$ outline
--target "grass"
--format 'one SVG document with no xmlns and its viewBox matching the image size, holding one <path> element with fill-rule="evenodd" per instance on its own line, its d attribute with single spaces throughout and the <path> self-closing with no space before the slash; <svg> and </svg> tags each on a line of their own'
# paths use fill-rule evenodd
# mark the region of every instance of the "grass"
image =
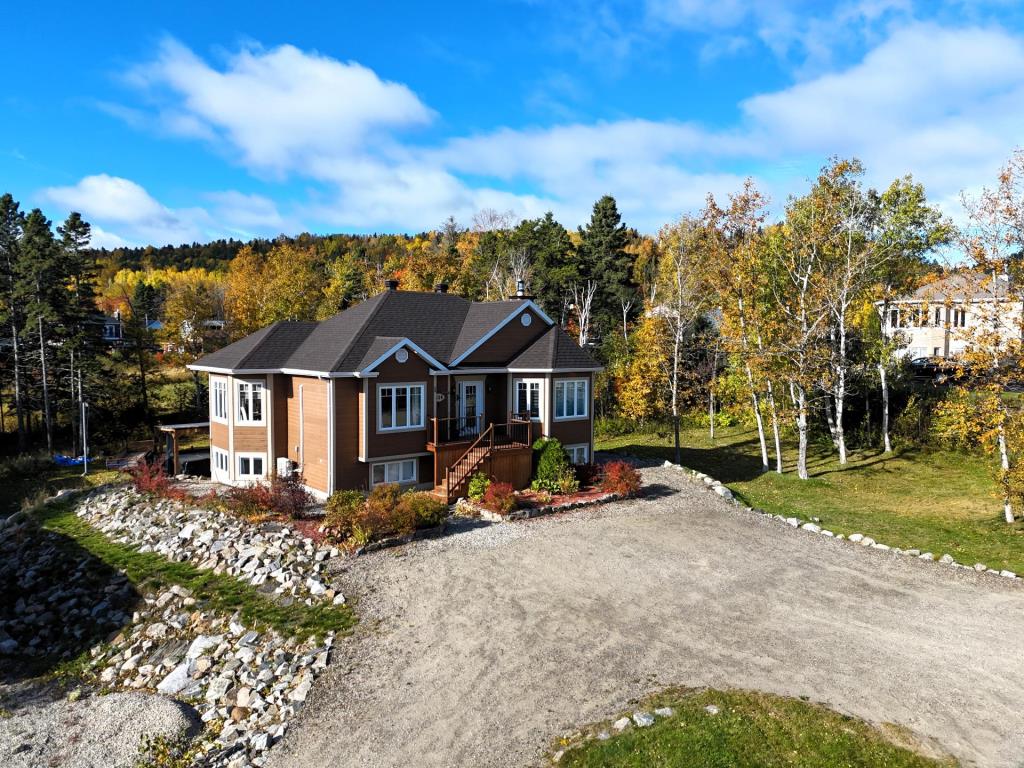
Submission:
<svg viewBox="0 0 1024 768">
<path fill-rule="evenodd" d="M 55 465 L 47 456 L 36 455 L 10 460 L 0 478 L 0 517 L 5 517 L 24 508 L 35 506 L 46 497 L 54 495 L 60 489 L 88 489 L 116 481 L 120 476 L 118 472 L 104 469 L 101 461 L 91 467 L 87 476 L 82 477 L 82 466 L 63 467 Z"/>
<path fill-rule="evenodd" d="M 41 508 L 35 513 L 43 527 L 65 536 L 107 565 L 126 574 L 140 592 L 164 588 L 175 584 L 189 589 L 204 609 L 230 615 L 237 611 L 245 624 L 259 628 L 273 628 L 285 636 L 304 637 L 311 635 L 323 636 L 327 631 L 344 632 L 355 624 L 355 617 L 348 606 L 316 605 L 311 607 L 299 602 L 286 606 L 279 604 L 253 587 L 230 576 L 199 569 L 189 563 L 173 562 L 155 553 L 141 553 L 130 547 L 113 542 L 74 514 L 72 503 L 62 500 Z"/>
<path fill-rule="evenodd" d="M 813 703 L 756 692 L 707 690 L 692 692 L 669 692 L 645 704 L 645 709 L 670 705 L 675 713 L 644 729 L 633 727 L 604 741 L 590 740 L 567 750 L 558 764 L 572 768 L 793 768 L 855 767 L 920 768 L 957 765 L 954 760 L 928 758 L 908 747 L 914 742 L 905 731 L 889 725 L 883 730 Z M 720 711 L 712 716 L 704 708 L 712 704 Z"/>
<path fill-rule="evenodd" d="M 795 473 L 796 446 L 784 445 L 785 474 L 762 473 L 756 430 L 740 427 L 719 429 L 713 442 L 704 428 L 685 428 L 681 434 L 683 464 L 713 476 L 729 486 L 746 504 L 774 513 L 803 518 L 819 517 L 822 526 L 840 534 L 863 533 L 891 546 L 952 555 L 957 561 L 969 564 L 981 562 L 993 568 L 1024 573 L 1024 523 L 1005 524 L 992 473 L 992 457 L 940 450 L 899 450 L 889 456 L 879 451 L 853 452 L 846 467 L 841 467 L 833 452 L 817 445 L 810 449 L 808 459 L 811 478 L 801 482 Z M 598 449 L 671 460 L 675 457 L 670 433 L 635 433 L 596 441 Z"/>
</svg>

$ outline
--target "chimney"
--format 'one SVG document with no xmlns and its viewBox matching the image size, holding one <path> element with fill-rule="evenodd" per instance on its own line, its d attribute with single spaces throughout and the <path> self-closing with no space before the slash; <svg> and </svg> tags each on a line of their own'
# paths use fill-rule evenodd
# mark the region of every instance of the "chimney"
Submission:
<svg viewBox="0 0 1024 768">
<path fill-rule="evenodd" d="M 525 280 L 517 280 L 516 285 L 516 290 L 515 295 L 509 296 L 509 300 L 518 300 L 522 301 L 534 298 L 526 292 Z"/>
<path fill-rule="evenodd" d="M 434 293 L 444 294 L 448 292 L 449 285 L 444 282 L 440 282 L 434 285 Z"/>
<path fill-rule="evenodd" d="M 388 291 L 396 291 L 398 287 L 399 281 L 394 279 L 385 280 L 385 289 Z"/>
</svg>

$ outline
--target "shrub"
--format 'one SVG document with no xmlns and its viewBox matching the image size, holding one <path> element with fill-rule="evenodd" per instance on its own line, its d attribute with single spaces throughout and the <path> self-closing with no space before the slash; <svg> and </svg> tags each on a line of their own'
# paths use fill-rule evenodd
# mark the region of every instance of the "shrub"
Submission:
<svg viewBox="0 0 1024 768">
<path fill-rule="evenodd" d="M 131 481 L 136 490 L 142 493 L 177 500 L 182 500 L 188 497 L 187 493 L 182 490 L 171 485 L 171 480 L 165 472 L 162 462 L 158 461 L 148 462 L 143 461 L 128 470 Z"/>
<path fill-rule="evenodd" d="M 273 513 L 295 519 L 304 518 L 315 500 L 303 485 L 301 477 L 294 475 L 282 477 L 275 474 L 271 479 L 270 485 L 271 507 Z"/>
<path fill-rule="evenodd" d="M 640 473 L 626 461 L 618 460 L 604 464 L 601 487 L 604 492 L 624 495 L 633 495 L 640 489 L 641 483 Z"/>
<path fill-rule="evenodd" d="M 560 492 L 559 488 L 561 480 L 567 471 L 573 471 L 567 454 L 558 440 L 553 438 L 542 438 L 534 443 L 533 448 L 537 455 L 537 466 L 534 480 L 531 486 L 534 490 L 544 490 L 555 493 Z"/>
<path fill-rule="evenodd" d="M 448 505 L 430 492 L 407 492 L 400 499 L 396 508 L 396 518 L 405 520 L 411 517 L 415 528 L 437 527 L 447 518 L 449 510 Z"/>
<path fill-rule="evenodd" d="M 576 477 L 580 487 L 589 487 L 597 485 L 600 481 L 601 473 L 600 467 L 594 463 L 588 463 L 586 464 L 579 464 L 574 467 Z"/>
<path fill-rule="evenodd" d="M 354 527 L 362 520 L 366 498 L 361 492 L 353 490 L 342 490 L 332 494 L 326 502 L 325 511 L 325 524 L 336 532 L 340 538 L 349 538 L 352 534 Z"/>
<path fill-rule="evenodd" d="M 578 492 L 580 485 L 575 472 L 574 468 L 570 466 L 565 469 L 558 479 L 557 483 L 558 493 L 565 495 L 569 495 Z"/>
<path fill-rule="evenodd" d="M 594 433 L 596 438 L 609 438 L 623 436 L 637 431 L 637 425 L 635 421 L 621 416 L 603 416 L 597 418 L 594 423 Z"/>
<path fill-rule="evenodd" d="M 483 497 L 491 482 L 487 475 L 482 472 L 478 472 L 470 478 L 467 494 L 471 500 L 479 502 Z"/>
<path fill-rule="evenodd" d="M 282 516 L 290 518 L 302 518 L 314 501 L 311 496 L 303 487 L 299 478 L 281 478 L 274 475 L 269 484 L 257 482 L 247 486 L 231 488 L 225 498 L 227 510 L 249 519 L 257 519 L 269 516 Z"/>
<path fill-rule="evenodd" d="M 361 531 L 370 540 L 391 535 L 402 535 L 410 533 L 415 529 L 415 518 L 413 510 L 407 507 L 399 508 L 399 503 L 402 493 L 399 484 L 382 484 L 374 487 L 366 501 L 360 527 L 365 530 Z"/>
<path fill-rule="evenodd" d="M 507 514 L 515 509 L 517 504 L 514 490 L 511 484 L 506 482 L 492 482 L 485 493 L 482 502 L 483 506 L 492 511 L 501 514 Z"/>
</svg>

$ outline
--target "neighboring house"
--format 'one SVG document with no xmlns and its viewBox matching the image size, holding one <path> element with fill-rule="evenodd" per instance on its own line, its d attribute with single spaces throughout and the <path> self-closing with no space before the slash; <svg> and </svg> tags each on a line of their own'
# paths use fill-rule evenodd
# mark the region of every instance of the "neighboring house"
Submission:
<svg viewBox="0 0 1024 768">
<path fill-rule="evenodd" d="M 434 489 L 450 499 L 463 495 L 470 476 L 479 470 L 522 489 L 530 480 L 532 465 L 531 442 L 542 435 L 559 438 L 576 464 L 591 461 L 593 448 L 593 374 L 601 367 L 527 296 L 499 302 L 472 302 L 449 293 L 442 284 L 432 293 L 398 291 L 391 280 L 386 291 L 319 323 L 282 321 L 256 332 L 187 366 L 210 374 L 211 474 L 221 483 L 240 484 L 267 477 L 270 472 L 300 471 L 306 486 L 321 497 L 339 489 L 365 489 L 384 482 Z"/>
<path fill-rule="evenodd" d="M 972 335 L 985 331 L 997 331 L 1005 337 L 1021 338 L 1021 300 L 1012 295 L 1009 279 L 1005 276 L 985 276 L 970 272 L 957 272 L 918 289 L 912 294 L 889 303 L 888 310 L 881 319 L 883 334 L 890 339 L 899 333 L 904 343 L 898 353 L 912 360 L 925 357 L 952 358 L 963 352 Z M 879 312 L 883 312 L 883 302 L 875 302 Z"/>
<path fill-rule="evenodd" d="M 102 337 L 105 342 L 114 345 L 118 345 L 123 341 L 124 335 L 124 326 L 119 311 L 115 311 L 114 315 L 105 317 L 102 332 Z"/>
</svg>

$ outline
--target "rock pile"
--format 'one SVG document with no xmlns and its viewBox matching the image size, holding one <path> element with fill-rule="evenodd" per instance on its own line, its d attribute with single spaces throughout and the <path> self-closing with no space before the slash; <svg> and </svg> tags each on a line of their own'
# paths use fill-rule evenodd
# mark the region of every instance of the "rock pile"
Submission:
<svg viewBox="0 0 1024 768">
<path fill-rule="evenodd" d="M 22 512 L 0 521 L 0 656 L 16 656 L 61 660 L 75 656 L 128 621 L 139 596 L 125 575 L 110 568 L 63 536 L 40 528 L 33 518 Z"/>
<path fill-rule="evenodd" d="M 337 605 L 344 603 L 345 597 L 325 581 L 325 561 L 340 554 L 340 549 L 330 546 L 318 546 L 308 538 L 280 523 L 253 524 L 234 516 L 207 508 L 195 507 L 174 501 L 146 497 L 129 487 L 95 491 L 80 502 L 77 514 L 113 540 L 135 547 L 141 552 L 155 552 L 175 562 L 187 561 L 201 568 L 236 577 L 266 592 L 279 595 L 284 603 L 299 598 L 309 605 L 328 600 Z"/>
<path fill-rule="evenodd" d="M 232 619 L 195 610 L 195 602 L 187 589 L 175 586 L 154 597 L 147 597 L 127 627 L 106 646 L 94 647 L 90 666 L 103 686 L 154 691 L 184 700 L 194 705 L 212 738 L 203 748 L 202 765 L 237 767 L 264 765 L 266 750 L 284 735 L 289 718 L 305 703 L 316 676 L 327 666 L 334 637 L 329 635 L 320 642 L 313 638 L 302 642 L 283 638 L 273 631 L 257 632 Z"/>
</svg>

